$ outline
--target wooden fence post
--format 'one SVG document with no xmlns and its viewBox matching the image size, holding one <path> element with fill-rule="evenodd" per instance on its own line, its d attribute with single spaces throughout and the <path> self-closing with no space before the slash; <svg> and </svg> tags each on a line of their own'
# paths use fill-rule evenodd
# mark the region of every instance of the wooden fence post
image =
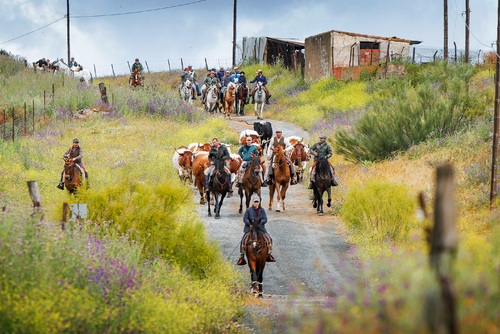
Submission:
<svg viewBox="0 0 500 334">
<path fill-rule="evenodd" d="M 97 77 L 95 64 L 93 64 L 95 77 L 96 79 Z"/>
<path fill-rule="evenodd" d="M 35 108 L 34 99 L 33 101 L 33 109 L 32 107 L 33 112 L 32 119 L 33 123 L 32 121 L 33 125 L 32 123 L 33 127 L 33 137 L 35 134 Z"/>
<path fill-rule="evenodd" d="M 171 67 L 169 59 L 167 59 L 169 68 L 169 71 L 171 71 Z"/>
<path fill-rule="evenodd" d="M 44 99 L 43 110 L 45 114 L 46 104 L 46 92 L 44 89 Z"/>
<path fill-rule="evenodd" d="M 414 64 L 415 62 L 415 54 L 416 50 L 414 46 L 413 51 L 413 55 L 412 60 Z"/>
<path fill-rule="evenodd" d="M 28 189 L 29 187 L 29 192 L 31 199 L 33 202 L 34 209 L 35 208 L 39 208 L 41 205 L 41 195 L 38 186 L 37 181 L 27 181 Z"/>
<path fill-rule="evenodd" d="M 205 61 L 206 69 L 208 72 L 208 67 L 207 60 L 205 57 Z"/>
<path fill-rule="evenodd" d="M 454 196 L 454 189 L 453 170 L 451 164 L 445 164 L 437 168 L 437 176 L 434 209 L 434 225 L 431 232 L 429 240 L 430 246 L 430 264 L 436 275 L 441 292 L 440 296 L 433 300 L 427 311 L 431 316 L 429 319 L 429 326 L 432 332 L 446 332 L 452 334 L 458 333 L 455 300 L 451 279 L 452 265 L 457 245 L 457 235 Z"/>
<path fill-rule="evenodd" d="M 5 140 L 5 132 L 6 130 L 5 131 L 6 123 L 5 125 L 6 119 L 6 112 L 4 108 L 3 110 L 3 134 L 2 139 Z"/>
<path fill-rule="evenodd" d="M 12 111 L 12 140 L 14 143 L 15 139 L 15 111 L 13 106 Z"/>
<path fill-rule="evenodd" d="M 184 70 L 183 60 L 184 59 L 180 58 L 181 64 L 181 70 Z"/>
<path fill-rule="evenodd" d="M 99 89 L 101 94 L 101 98 L 102 102 L 106 103 L 106 104 L 110 103 L 108 101 L 106 90 L 105 84 L 103 83 L 99 83 Z"/>
<path fill-rule="evenodd" d="M 64 88 L 64 72 L 61 72 L 62 76 L 62 85 Z"/>
<path fill-rule="evenodd" d="M 68 203 L 64 202 L 63 205 L 62 217 L 61 222 L 61 227 L 64 232 L 65 229 L 65 223 L 67 222 L 68 208 Z"/>
<path fill-rule="evenodd" d="M 114 69 L 113 64 L 111 64 L 112 72 L 114 77 L 116 77 Z"/>
<path fill-rule="evenodd" d="M 28 134 L 27 133 L 27 121 L 26 110 L 27 112 L 26 101 L 24 104 L 24 135 Z"/>
<path fill-rule="evenodd" d="M 129 67 L 129 71 L 132 72 L 131 69 L 129 61 L 127 61 L 128 67 Z"/>
<path fill-rule="evenodd" d="M 54 105 L 55 91 L 55 86 L 56 85 L 52 84 L 52 102 Z"/>
<path fill-rule="evenodd" d="M 148 70 L 148 73 L 150 73 L 150 71 L 147 61 L 145 61 L 146 66 Z"/>
</svg>

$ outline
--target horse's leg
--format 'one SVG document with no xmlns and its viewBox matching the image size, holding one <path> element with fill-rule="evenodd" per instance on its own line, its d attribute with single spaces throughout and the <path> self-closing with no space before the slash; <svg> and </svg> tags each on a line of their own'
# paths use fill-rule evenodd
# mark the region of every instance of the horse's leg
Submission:
<svg viewBox="0 0 500 334">
<path fill-rule="evenodd" d="M 319 216 L 323 216 L 323 203 L 324 205 L 323 196 L 323 191 L 320 191 L 319 193 L 319 197 L 318 212 Z"/>
<path fill-rule="evenodd" d="M 269 210 L 273 209 L 272 208 L 274 195 L 276 185 L 275 183 L 271 183 L 269 187 L 269 195 L 270 199 L 269 204 Z"/>
<path fill-rule="evenodd" d="M 250 192 L 246 190 L 245 191 L 245 195 L 246 205 L 246 209 L 248 209 L 250 204 L 251 196 L 251 192 Z"/>
<path fill-rule="evenodd" d="M 220 210 L 223 203 L 223 201 L 226 195 L 226 192 L 222 192 L 220 202 L 218 204 L 217 214 L 216 217 L 220 217 Z"/>
<path fill-rule="evenodd" d="M 219 194 L 216 192 L 214 192 L 215 202 L 215 210 L 214 208 L 215 218 L 218 219 L 220 217 L 219 212 Z"/>
<path fill-rule="evenodd" d="M 258 104 L 259 103 L 255 102 L 255 106 L 254 111 L 256 116 L 259 116 L 258 111 Z"/>
<path fill-rule="evenodd" d="M 260 113 L 260 118 L 263 119 L 263 112 L 264 104 L 266 103 L 262 102 L 261 104 Z"/>
<path fill-rule="evenodd" d="M 241 188 L 241 186 L 238 190 L 238 193 L 240 197 L 240 205 L 238 213 L 239 212 L 240 215 L 242 213 L 242 209 L 243 197 L 243 192 Z"/>
<path fill-rule="evenodd" d="M 289 182 L 286 182 L 285 185 L 282 186 L 281 191 L 281 196 L 282 210 L 285 211 L 285 202 L 286 192 L 288 188 L 289 184 Z"/>
<path fill-rule="evenodd" d="M 276 173 L 275 172 L 275 177 L 276 191 L 277 203 L 277 207 L 276 212 L 281 212 L 281 203 L 282 199 L 281 192 L 282 185 L 278 182 L 276 175 Z"/>
<path fill-rule="evenodd" d="M 263 297 L 263 274 L 265 263 L 265 261 L 260 269 L 259 267 L 258 280 L 258 284 L 259 292 L 258 297 L 261 298 Z"/>
<path fill-rule="evenodd" d="M 210 201 L 208 201 L 208 217 L 211 217 L 212 216 L 211 212 Z M 207 196 L 209 199 L 210 195 L 210 191 L 207 191 Z"/>
<path fill-rule="evenodd" d="M 318 208 L 318 197 L 319 197 L 317 188 L 314 188 L 313 190 L 314 200 L 313 204 L 313 208 Z"/>
<path fill-rule="evenodd" d="M 328 196 L 328 200 L 327 207 L 331 207 L 331 187 L 328 187 L 327 190 Z"/>
<path fill-rule="evenodd" d="M 199 191 L 201 199 L 200 197 L 200 204 L 204 204 L 205 202 L 203 190 L 203 185 L 200 181 L 198 184 L 197 182 L 197 187 Z"/>
</svg>

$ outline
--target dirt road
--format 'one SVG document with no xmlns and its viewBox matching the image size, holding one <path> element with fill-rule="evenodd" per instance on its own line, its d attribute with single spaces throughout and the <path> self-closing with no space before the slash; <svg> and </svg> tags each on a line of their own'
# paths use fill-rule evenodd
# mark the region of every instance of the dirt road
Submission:
<svg viewBox="0 0 500 334">
<path fill-rule="evenodd" d="M 313 208 L 310 198 L 311 191 L 307 190 L 307 184 L 299 184 L 288 188 L 286 199 L 286 212 L 275 212 L 276 202 L 273 211 L 268 211 L 269 199 L 269 192 L 267 187 L 262 189 L 262 205 L 266 210 L 269 220 L 266 227 L 274 241 L 273 252 L 277 263 L 267 263 L 264 274 L 264 293 L 274 297 L 285 296 L 289 293 L 291 285 L 300 284 L 311 296 L 323 296 L 327 285 L 343 283 L 348 276 L 352 275 L 352 268 L 343 255 L 348 249 L 343 238 L 337 231 L 336 217 L 325 212 L 325 216 L 319 217 Z M 236 264 L 239 254 L 239 243 L 243 234 L 243 214 L 238 214 L 239 198 L 235 189 L 233 198 L 225 200 L 221 212 L 221 219 L 216 220 L 212 217 L 207 217 L 207 205 L 199 206 L 199 211 L 204 220 L 209 238 L 216 240 L 220 246 L 224 257 L 228 258 L 230 262 Z M 297 135 L 303 137 L 306 143 L 310 140 L 309 134 L 297 126 L 289 123 L 269 120 L 273 124 L 273 128 L 282 130 L 284 136 Z M 237 132 L 251 128 L 245 121 L 251 122 L 256 121 L 255 117 L 237 117 L 229 124 Z M 250 277 L 247 266 L 237 266 L 248 278 L 248 282 L 250 287 Z"/>
</svg>

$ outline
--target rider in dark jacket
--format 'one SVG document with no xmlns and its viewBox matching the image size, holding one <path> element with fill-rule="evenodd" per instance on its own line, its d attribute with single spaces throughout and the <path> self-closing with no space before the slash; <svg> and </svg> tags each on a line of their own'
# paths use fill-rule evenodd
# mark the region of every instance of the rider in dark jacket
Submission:
<svg viewBox="0 0 500 334">
<path fill-rule="evenodd" d="M 84 167 L 82 163 L 83 151 L 81 147 L 79 145 L 79 140 L 74 138 L 72 147 L 65 152 L 63 156 L 65 159 L 69 159 L 73 161 L 76 166 L 77 164 L 84 173 L 85 173 L 85 177 L 87 180 L 87 187 L 91 187 L 90 186 L 88 179 L 88 173 L 86 169 Z M 64 190 L 64 181 L 63 183 L 64 169 L 61 175 L 60 184 L 56 187 L 62 190 Z"/>
<path fill-rule="evenodd" d="M 223 152 L 221 157 L 224 161 L 230 158 L 230 156 L 229 152 L 225 146 L 220 145 L 220 144 L 217 138 L 213 138 L 212 141 L 212 147 L 209 152 L 208 159 L 210 163 L 211 166 L 209 168 L 208 173 L 206 176 L 206 185 L 207 189 L 211 180 L 212 173 L 215 166 L 215 160 L 219 154 L 219 152 Z M 231 173 L 229 173 L 229 182 L 231 185 Z M 229 193 L 232 193 L 232 189 L 230 189 Z"/>
<path fill-rule="evenodd" d="M 266 262 L 276 262 L 275 258 L 272 255 L 272 239 L 265 227 L 268 220 L 265 210 L 260 205 L 260 197 L 257 195 L 252 195 L 252 201 L 253 205 L 248 208 L 245 213 L 243 219 L 245 224 L 243 237 L 240 243 L 240 257 L 236 265 L 245 265 L 246 263 L 244 256 L 244 248 L 243 241 L 245 237 L 250 230 L 252 222 L 256 219 L 260 219 L 261 227 L 262 231 L 266 234 L 264 236 L 268 245 L 268 254 Z M 268 237 L 269 239 L 265 238 Z"/>
<path fill-rule="evenodd" d="M 225 72 L 223 67 L 221 67 L 219 71 L 218 71 L 216 75 L 220 83 L 221 82 L 222 84 L 222 81 L 225 75 Z"/>
</svg>

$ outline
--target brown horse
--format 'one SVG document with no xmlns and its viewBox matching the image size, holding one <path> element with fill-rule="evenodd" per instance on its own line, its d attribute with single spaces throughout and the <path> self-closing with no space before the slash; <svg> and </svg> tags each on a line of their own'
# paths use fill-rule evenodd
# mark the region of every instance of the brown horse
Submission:
<svg viewBox="0 0 500 334">
<path fill-rule="evenodd" d="M 229 83 L 229 84 L 226 88 L 225 92 L 224 105 L 224 109 L 225 117 L 231 118 L 231 115 L 236 97 L 236 85 L 233 83 Z"/>
<path fill-rule="evenodd" d="M 237 84 L 237 88 L 236 109 L 236 113 L 234 114 L 244 116 L 244 109 L 248 94 L 248 88 L 247 86 L 243 84 L 239 84 L 238 86 Z"/>
<path fill-rule="evenodd" d="M 141 86 L 141 78 L 140 74 L 137 69 L 135 69 L 132 74 L 129 80 L 130 82 L 130 86 L 136 88 L 134 87 Z"/>
<path fill-rule="evenodd" d="M 70 194 L 75 194 L 78 192 L 78 188 L 80 187 L 82 182 L 81 178 L 81 174 L 79 170 L 75 165 L 74 161 L 73 161 L 69 159 L 65 159 L 64 174 L 64 184 L 66 188 Z"/>
<path fill-rule="evenodd" d="M 261 162 L 258 156 L 252 154 L 252 159 L 249 165 L 247 165 L 245 173 L 242 180 L 242 183 L 238 191 L 240 198 L 240 203 L 239 212 L 241 215 L 242 211 L 243 191 L 245 192 L 246 208 L 248 209 L 250 202 L 252 194 L 256 193 L 260 198 L 261 190 L 261 179 L 259 175 Z"/>
<path fill-rule="evenodd" d="M 291 161 L 295 166 L 296 173 L 298 182 L 302 182 L 303 181 L 304 163 L 307 163 L 308 159 L 307 153 L 306 153 L 304 145 L 300 142 L 296 144 L 295 143 L 294 149 L 291 156 Z"/>
<path fill-rule="evenodd" d="M 273 200 L 275 190 L 277 190 L 277 198 L 278 206 L 276 210 L 278 212 L 285 211 L 285 202 L 286 192 L 288 187 L 290 183 L 290 169 L 285 159 L 283 147 L 277 146 L 273 151 L 270 168 L 274 169 L 273 170 L 274 178 L 274 182 L 269 185 L 270 189 L 269 191 L 270 195 L 269 210 L 273 209 L 272 208 Z"/>
<path fill-rule="evenodd" d="M 205 204 L 205 196 L 204 192 L 205 182 L 205 175 L 204 173 L 205 169 L 209 167 L 208 154 L 206 153 L 198 153 L 195 158 L 193 162 L 193 166 L 192 171 L 200 196 L 200 204 Z"/>
<path fill-rule="evenodd" d="M 323 216 L 323 193 L 326 191 L 328 194 L 328 201 L 327 206 L 331 208 L 331 190 L 332 176 L 330 170 L 330 166 L 328 161 L 325 157 L 321 157 L 316 163 L 316 172 L 314 186 L 314 196 L 313 207 L 317 208 L 317 212 L 319 216 Z"/>
<path fill-rule="evenodd" d="M 264 233 L 261 227 L 260 219 L 257 219 L 252 222 L 245 245 L 244 245 L 248 261 L 248 265 L 250 270 L 252 283 L 251 292 L 261 298 L 263 297 L 263 274 L 268 254 L 268 246 L 264 237 Z"/>
</svg>

